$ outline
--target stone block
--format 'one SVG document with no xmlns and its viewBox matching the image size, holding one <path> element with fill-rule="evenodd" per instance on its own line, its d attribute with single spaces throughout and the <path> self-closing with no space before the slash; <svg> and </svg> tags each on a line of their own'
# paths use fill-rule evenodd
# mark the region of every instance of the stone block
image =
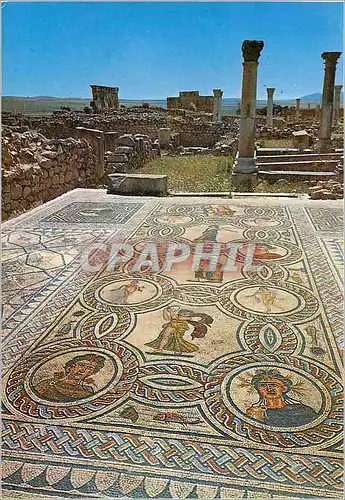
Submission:
<svg viewBox="0 0 345 500">
<path fill-rule="evenodd" d="M 124 134 L 116 139 L 114 142 L 115 146 L 122 146 L 135 147 L 135 141 L 132 135 L 128 134 Z"/>
<path fill-rule="evenodd" d="M 13 184 L 11 187 L 11 198 L 14 200 L 21 198 L 22 194 L 22 189 L 21 185 L 17 184 Z"/>
<path fill-rule="evenodd" d="M 29 194 L 30 196 L 31 190 L 31 188 L 29 186 L 25 186 L 27 187 L 24 187 L 22 195 L 25 199 Z"/>
<path fill-rule="evenodd" d="M 165 148 L 169 145 L 171 138 L 170 128 L 162 128 L 158 130 L 158 139 L 160 146 L 160 147 Z"/>
<path fill-rule="evenodd" d="M 127 154 L 123 153 L 119 153 L 114 154 L 110 157 L 111 163 L 125 163 L 129 161 Z"/>
<path fill-rule="evenodd" d="M 167 175 L 135 174 L 126 174 L 116 173 L 108 175 L 108 194 L 134 195 L 143 196 L 167 196 Z"/>
<path fill-rule="evenodd" d="M 116 146 L 115 153 L 118 154 L 125 154 L 130 156 L 133 155 L 134 151 L 134 149 L 133 147 L 125 146 L 118 146 L 117 148 Z"/>
</svg>

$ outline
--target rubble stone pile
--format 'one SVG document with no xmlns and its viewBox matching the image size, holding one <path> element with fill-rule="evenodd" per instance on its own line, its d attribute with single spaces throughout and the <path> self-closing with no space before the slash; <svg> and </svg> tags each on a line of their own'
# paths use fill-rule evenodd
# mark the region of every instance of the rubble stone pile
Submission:
<svg viewBox="0 0 345 500">
<path fill-rule="evenodd" d="M 105 169 L 107 174 L 118 172 L 123 173 L 131 172 L 143 166 L 148 161 L 160 155 L 160 147 L 158 141 L 152 142 L 148 135 L 138 134 L 133 135 L 129 134 L 125 134 L 116 139 L 115 138 L 114 150 L 105 152 Z"/>
<path fill-rule="evenodd" d="M 223 135 L 232 138 L 238 136 L 239 128 L 239 118 L 233 117 L 225 122 L 216 123 L 209 121 L 204 121 L 203 117 L 194 115 L 182 116 L 171 115 L 165 111 L 154 108 L 133 107 L 96 114 L 89 114 L 78 112 L 60 111 L 52 115 L 40 117 L 34 117 L 4 113 L 3 123 L 11 125 L 18 124 L 29 127 L 30 130 L 34 130 L 49 138 L 58 138 L 77 137 L 77 127 L 99 130 L 105 132 L 113 132 L 120 136 L 126 134 L 137 134 L 148 135 L 150 139 L 154 141 L 158 138 L 158 131 L 163 128 L 169 128 L 172 134 L 178 134 L 175 138 L 174 145 L 178 146 L 213 147 Z"/>
<path fill-rule="evenodd" d="M 319 181 L 316 186 L 310 187 L 308 193 L 311 199 L 317 200 L 324 199 L 339 199 L 343 198 L 344 192 L 344 185 L 336 180 L 329 180 L 327 181 Z"/>
<path fill-rule="evenodd" d="M 33 131 L 18 132 L 18 128 L 3 126 L 2 149 L 2 216 L 3 220 L 23 212 L 50 200 L 72 189 L 79 187 L 95 187 L 95 158 L 90 146 L 86 142 L 72 138 L 64 139 L 48 139 L 41 134 Z"/>
<path fill-rule="evenodd" d="M 186 147 L 180 146 L 175 152 L 176 155 L 183 156 L 209 155 L 222 156 L 230 156 L 235 157 L 238 147 L 238 139 L 232 139 L 225 142 L 220 141 L 219 143 L 216 143 L 214 147 Z"/>
</svg>

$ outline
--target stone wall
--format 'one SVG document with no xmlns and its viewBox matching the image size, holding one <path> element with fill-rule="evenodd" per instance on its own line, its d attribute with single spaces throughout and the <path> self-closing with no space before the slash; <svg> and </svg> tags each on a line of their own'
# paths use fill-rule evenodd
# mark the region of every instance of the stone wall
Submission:
<svg viewBox="0 0 345 500">
<path fill-rule="evenodd" d="M 23 130 L 23 128 L 12 128 L 4 127 L 2 141 L 2 219 L 5 220 L 12 216 L 18 215 L 36 206 L 53 199 L 62 194 L 78 187 L 97 187 L 98 180 L 95 175 L 96 160 L 90 147 L 85 141 L 72 139 L 48 139 L 36 132 Z"/>
<path fill-rule="evenodd" d="M 119 106 L 118 94 L 119 88 L 117 87 L 110 87 L 94 85 L 90 85 L 92 93 L 92 100 L 90 104 L 94 111 L 98 112 L 109 109 L 113 109 L 118 110 Z"/>
<path fill-rule="evenodd" d="M 99 130 L 109 134 L 106 140 L 106 150 L 112 150 L 111 145 L 112 141 L 124 134 L 136 134 L 147 135 L 153 141 L 158 138 L 158 131 L 162 128 L 170 128 L 171 132 L 180 134 L 180 141 L 182 146 L 211 147 L 221 140 L 224 135 L 234 137 L 238 135 L 239 123 L 239 117 L 226 117 L 223 122 L 215 123 L 208 121 L 204 121 L 203 117 L 193 116 L 183 116 L 170 115 L 165 111 L 141 108 L 130 109 L 115 112 L 93 115 L 71 112 L 60 112 L 54 115 L 45 117 L 25 117 L 19 114 L 16 119 L 16 124 L 25 125 L 49 138 L 62 138 L 73 137 L 78 138 L 77 127 Z M 15 118 L 5 113 L 4 118 L 4 123 L 12 124 Z"/>
<path fill-rule="evenodd" d="M 52 115 L 41 117 L 34 117 L 4 113 L 4 118 L 3 123 L 10 125 L 14 124 L 27 126 L 31 129 L 43 134 L 46 138 L 60 138 L 77 137 L 77 127 L 84 127 L 90 129 L 96 129 L 105 132 L 116 132 L 119 136 L 125 134 L 141 134 L 148 135 L 154 141 L 158 136 L 158 130 L 167 125 L 166 118 L 166 112 L 162 111 L 148 111 L 143 108 L 132 110 L 125 109 L 117 111 L 91 115 L 74 112 L 58 112 Z"/>
<path fill-rule="evenodd" d="M 180 92 L 178 97 L 167 97 L 167 109 L 191 109 L 197 111 L 202 111 L 212 113 L 213 107 L 213 96 L 200 96 L 198 91 L 184 91 Z"/>
<path fill-rule="evenodd" d="M 237 137 L 239 128 L 239 120 L 235 118 L 227 123 L 203 122 L 202 120 L 194 119 L 187 120 L 177 117 L 169 122 L 171 131 L 179 134 L 180 142 L 181 146 L 188 147 L 213 147 L 216 143 L 229 138 Z"/>
<path fill-rule="evenodd" d="M 105 173 L 109 174 L 117 172 L 122 173 L 132 172 L 145 165 L 145 163 L 149 161 L 155 157 L 160 155 L 160 148 L 157 140 L 154 144 L 150 139 L 148 135 L 138 134 L 133 135 L 129 134 L 125 134 L 115 139 L 112 145 L 113 147 L 105 153 Z"/>
</svg>

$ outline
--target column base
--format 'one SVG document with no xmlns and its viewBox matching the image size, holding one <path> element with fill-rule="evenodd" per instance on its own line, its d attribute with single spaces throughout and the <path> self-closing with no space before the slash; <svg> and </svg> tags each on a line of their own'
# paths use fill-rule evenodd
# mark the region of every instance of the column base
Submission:
<svg viewBox="0 0 345 500">
<path fill-rule="evenodd" d="M 250 174 L 257 173 L 258 169 L 257 165 L 256 167 L 256 162 L 254 157 L 239 157 L 239 156 L 238 152 L 235 159 L 233 170 L 233 173 L 240 174 Z"/>
<path fill-rule="evenodd" d="M 318 140 L 315 145 L 316 150 L 320 152 L 324 152 L 325 153 L 330 152 L 333 150 L 332 141 L 331 139 L 318 139 Z"/>
<path fill-rule="evenodd" d="M 231 180 L 232 180 L 232 187 L 233 191 L 242 192 L 252 192 L 258 181 L 257 173 L 245 174 L 241 173 L 237 173 L 233 172 Z"/>
</svg>

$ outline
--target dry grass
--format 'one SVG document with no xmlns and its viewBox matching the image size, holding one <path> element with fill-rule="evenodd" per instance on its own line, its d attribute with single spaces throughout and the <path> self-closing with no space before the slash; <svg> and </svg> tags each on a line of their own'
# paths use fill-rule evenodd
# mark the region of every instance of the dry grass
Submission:
<svg viewBox="0 0 345 500">
<path fill-rule="evenodd" d="M 169 192 L 225 192 L 232 191 L 231 177 L 233 161 L 232 157 L 206 155 L 208 156 L 165 156 L 156 158 L 139 171 L 143 173 L 161 175 L 168 175 L 168 186 Z M 271 184 L 266 181 L 261 180 L 254 189 L 254 192 L 261 193 L 268 192 L 277 193 L 307 193 L 310 186 L 309 181 L 295 182 L 283 180 Z"/>
<path fill-rule="evenodd" d="M 273 183 L 269 183 L 264 180 L 260 180 L 254 190 L 254 192 L 261 193 L 291 193 L 304 194 L 308 193 L 308 190 L 311 185 L 310 181 L 288 181 L 284 179 Z"/>
<path fill-rule="evenodd" d="M 156 158 L 139 171 L 147 174 L 168 175 L 168 190 L 171 192 L 220 192 L 231 191 L 231 176 L 233 160 L 232 157 L 222 156 L 204 155 L 206 156 L 183 156 L 179 157 L 165 156 Z"/>
<path fill-rule="evenodd" d="M 287 147 L 293 147 L 293 140 L 291 139 L 260 139 L 260 147 Z"/>
</svg>

